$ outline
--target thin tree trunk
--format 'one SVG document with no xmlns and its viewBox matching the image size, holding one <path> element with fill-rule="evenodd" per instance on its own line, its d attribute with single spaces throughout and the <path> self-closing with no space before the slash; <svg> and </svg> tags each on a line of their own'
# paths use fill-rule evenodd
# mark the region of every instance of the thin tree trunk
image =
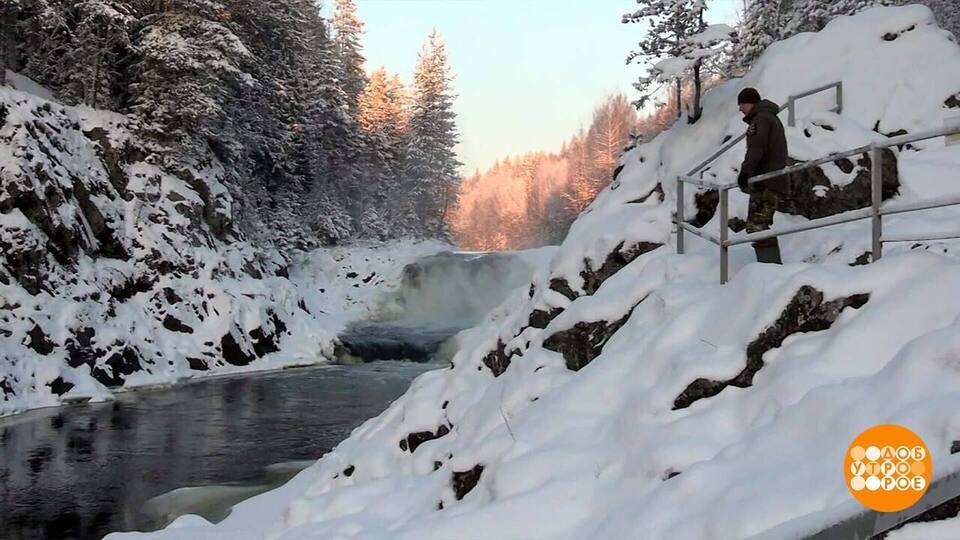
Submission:
<svg viewBox="0 0 960 540">
<path fill-rule="evenodd" d="M 693 114 L 689 119 L 690 124 L 696 123 L 700 118 L 702 114 L 701 100 L 702 90 L 701 70 L 702 60 L 697 60 L 693 68 L 694 80 L 694 95 Z"/>
<path fill-rule="evenodd" d="M 676 78 L 676 96 L 677 116 L 679 119 L 682 115 L 682 82 L 680 78 Z"/>
</svg>

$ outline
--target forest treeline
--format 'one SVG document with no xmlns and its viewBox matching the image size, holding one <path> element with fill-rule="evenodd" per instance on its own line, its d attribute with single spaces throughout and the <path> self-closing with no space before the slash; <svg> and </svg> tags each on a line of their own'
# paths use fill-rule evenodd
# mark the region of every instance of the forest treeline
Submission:
<svg viewBox="0 0 960 540">
<path fill-rule="evenodd" d="M 314 0 L 1 0 L 0 9 L 0 79 L 11 69 L 45 86 L 64 104 L 85 106 L 127 114 L 139 135 L 152 145 L 150 161 L 187 179 L 214 173 L 231 191 L 234 203 L 233 214 L 249 237 L 289 249 L 336 243 L 354 238 L 447 237 L 446 215 L 456 196 L 460 165 L 453 150 L 457 142 L 450 71 L 444 43 L 436 32 L 426 37 L 410 86 L 378 71 L 368 75 L 361 41 L 364 30 L 353 0 L 335 0 L 332 18 L 321 17 L 321 5 Z"/>
</svg>

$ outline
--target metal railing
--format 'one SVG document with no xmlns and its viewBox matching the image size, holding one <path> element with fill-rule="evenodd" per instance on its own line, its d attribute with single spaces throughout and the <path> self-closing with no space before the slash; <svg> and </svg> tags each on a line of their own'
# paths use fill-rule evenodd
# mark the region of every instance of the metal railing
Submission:
<svg viewBox="0 0 960 540">
<path fill-rule="evenodd" d="M 960 238 L 960 231 L 919 235 L 882 235 L 882 216 L 956 205 L 960 205 L 960 195 L 935 200 L 896 205 L 882 205 L 882 149 L 950 135 L 960 134 L 960 126 L 953 125 L 916 134 L 910 134 L 889 138 L 882 141 L 830 155 L 753 177 L 747 181 L 751 185 L 792 173 L 817 167 L 823 164 L 869 152 L 871 156 L 871 207 L 860 209 L 809 221 L 800 225 L 729 236 L 729 190 L 737 188 L 738 183 L 720 184 L 708 182 L 695 175 L 739 141 L 743 139 L 744 135 L 730 142 L 688 174 L 678 176 L 677 189 L 677 207 L 675 221 L 677 236 L 677 252 L 682 254 L 684 250 L 684 233 L 689 232 L 720 246 L 720 281 L 725 284 L 729 278 L 729 248 L 733 246 L 870 218 L 872 222 L 872 262 L 882 258 L 882 243 Z M 719 190 L 719 238 L 684 221 L 684 184 Z M 834 83 L 790 98 L 784 109 L 794 110 L 797 99 L 837 87 L 837 98 L 842 100 L 842 83 Z M 842 104 L 838 103 L 834 110 L 842 110 Z"/>
<path fill-rule="evenodd" d="M 800 94 L 789 96 L 787 102 L 779 108 L 779 112 L 788 111 L 788 125 L 791 127 L 795 126 L 796 114 L 796 104 L 799 100 L 831 89 L 835 89 L 836 106 L 828 110 L 831 112 L 842 113 L 843 86 L 842 81 L 839 81 L 809 90 Z M 716 152 L 692 169 L 686 176 L 692 176 L 701 172 L 709 165 L 740 142 L 746 138 L 746 132 L 723 144 Z"/>
<path fill-rule="evenodd" d="M 890 531 L 934 508 L 957 497 L 960 492 L 960 472 L 953 472 L 931 483 L 927 491 L 920 501 L 906 509 L 899 512 L 886 513 L 865 509 L 814 534 L 804 536 L 802 540 L 816 540 L 859 539 L 866 540 Z"/>
<path fill-rule="evenodd" d="M 923 514 L 946 503 L 954 501 L 960 492 L 960 460 L 948 458 L 939 478 L 933 479 L 923 497 L 909 508 L 896 512 L 879 512 L 866 508 L 852 497 L 846 501 L 822 510 L 808 513 L 749 537 L 749 540 L 863 540 L 874 539 L 879 535 L 890 531 L 912 520 L 920 518 Z"/>
</svg>

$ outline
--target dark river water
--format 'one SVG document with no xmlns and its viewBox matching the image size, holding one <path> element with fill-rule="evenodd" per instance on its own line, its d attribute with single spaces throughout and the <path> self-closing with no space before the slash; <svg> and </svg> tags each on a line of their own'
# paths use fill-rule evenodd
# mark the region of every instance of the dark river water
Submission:
<svg viewBox="0 0 960 540">
<path fill-rule="evenodd" d="M 142 510 L 146 501 L 180 487 L 229 484 L 252 485 L 264 481 L 264 468 L 273 464 L 319 458 L 365 420 L 376 415 L 404 392 L 413 378 L 423 372 L 442 366 L 404 362 L 375 362 L 369 364 L 319 367 L 209 379 L 170 389 L 120 394 L 115 402 L 39 410 L 0 421 L 0 540 L 100 538 L 110 532 L 148 529 L 154 526 Z"/>
</svg>

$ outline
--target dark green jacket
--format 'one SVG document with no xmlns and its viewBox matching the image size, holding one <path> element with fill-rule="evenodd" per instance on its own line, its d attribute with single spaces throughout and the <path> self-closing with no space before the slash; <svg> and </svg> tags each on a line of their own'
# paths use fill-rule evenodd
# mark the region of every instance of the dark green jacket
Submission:
<svg viewBox="0 0 960 540">
<path fill-rule="evenodd" d="M 747 132 L 747 152 L 741 168 L 751 177 L 770 172 L 786 167 L 788 151 L 784 128 L 778 117 L 779 105 L 768 100 L 763 100 L 755 106 L 743 119 L 749 126 Z M 760 186 L 781 193 L 786 193 L 789 188 L 789 181 L 787 176 L 783 176 L 765 181 L 751 187 L 755 190 Z"/>
</svg>

